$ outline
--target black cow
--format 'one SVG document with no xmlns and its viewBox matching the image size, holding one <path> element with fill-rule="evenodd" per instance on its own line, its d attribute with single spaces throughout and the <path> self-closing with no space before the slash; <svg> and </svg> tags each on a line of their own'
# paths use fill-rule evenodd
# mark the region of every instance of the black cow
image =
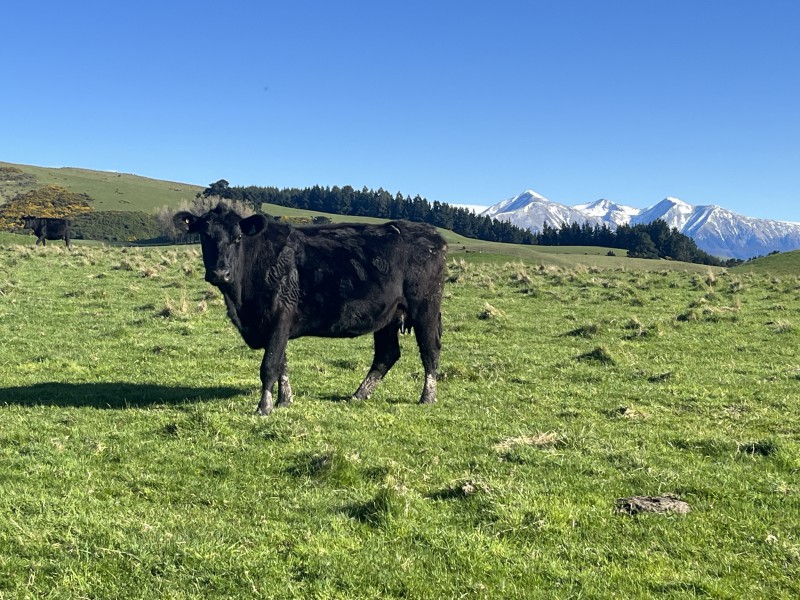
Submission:
<svg viewBox="0 0 800 600">
<path fill-rule="evenodd" d="M 396 220 L 382 225 L 342 224 L 296 227 L 257 215 L 245 218 L 225 204 L 221 204 L 201 216 L 186 211 L 175 214 L 174 223 L 180 230 L 200 234 L 206 280 L 222 290 L 229 316 L 250 348 L 265 350 L 261 368 L 262 393 L 256 412 L 267 416 L 273 409 L 272 387 L 278 382 L 277 406 L 289 405 L 293 399 L 286 368 L 286 341 L 303 336 L 350 337 L 374 333 L 374 360 L 368 373 L 353 397 L 366 400 L 400 356 L 398 333 L 414 330 L 426 377 L 420 403 L 433 403 L 436 399 L 436 375 L 441 347 L 441 308 L 447 244 L 431 225 Z"/>
<path fill-rule="evenodd" d="M 46 247 L 46 240 L 53 240 L 64 239 L 67 249 L 71 249 L 71 221 L 66 219 L 52 218 L 40 218 L 29 216 L 24 216 L 22 220 L 26 229 L 28 228 L 32 229 L 37 237 L 36 246 L 40 243 Z"/>
</svg>

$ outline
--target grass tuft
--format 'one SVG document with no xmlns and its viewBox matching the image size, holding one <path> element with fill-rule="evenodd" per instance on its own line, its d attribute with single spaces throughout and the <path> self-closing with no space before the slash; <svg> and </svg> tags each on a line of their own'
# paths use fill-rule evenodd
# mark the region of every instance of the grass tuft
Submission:
<svg viewBox="0 0 800 600">
<path fill-rule="evenodd" d="M 606 365 L 614 365 L 616 362 L 610 351 L 604 346 L 598 346 L 597 348 L 582 354 L 576 357 L 579 361 L 597 362 Z"/>
<path fill-rule="evenodd" d="M 482 320 L 488 320 L 497 319 L 505 317 L 505 312 L 500 309 L 493 306 L 487 302 L 484 305 L 483 310 L 479 313 L 478 318 Z"/>
<path fill-rule="evenodd" d="M 409 508 L 408 490 L 391 478 L 387 478 L 386 482 L 380 486 L 373 498 L 366 502 L 352 506 L 348 511 L 351 517 L 363 523 L 376 527 L 382 528 L 391 526 L 408 512 Z"/>
<path fill-rule="evenodd" d="M 795 329 L 795 325 L 791 322 L 782 320 L 780 321 L 770 322 L 769 324 L 773 326 L 773 331 L 778 334 L 785 334 L 792 333 Z"/>
<path fill-rule="evenodd" d="M 776 456 L 780 450 L 780 443 L 774 439 L 766 439 L 748 442 L 745 442 L 737 444 L 737 452 L 748 455 L 770 457 Z"/>
<path fill-rule="evenodd" d="M 582 337 L 587 338 L 597 336 L 600 330 L 599 326 L 595 324 L 589 324 L 571 330 L 564 334 L 565 336 L 576 337 Z"/>
<path fill-rule="evenodd" d="M 353 457 L 344 456 L 340 451 L 329 450 L 321 453 L 304 454 L 298 457 L 293 466 L 288 469 L 288 473 L 296 477 L 302 477 L 347 486 L 353 486 L 362 479 Z"/>
<path fill-rule="evenodd" d="M 718 458 L 726 456 L 733 456 L 738 450 L 738 446 L 733 440 L 718 438 L 704 438 L 691 440 L 681 439 L 675 439 L 671 442 L 674 447 L 685 450 L 696 452 L 703 456 Z"/>
</svg>

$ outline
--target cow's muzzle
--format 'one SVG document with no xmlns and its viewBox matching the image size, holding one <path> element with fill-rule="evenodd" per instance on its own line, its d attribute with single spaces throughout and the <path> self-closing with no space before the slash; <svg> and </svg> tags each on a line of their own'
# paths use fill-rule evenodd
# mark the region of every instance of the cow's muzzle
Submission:
<svg viewBox="0 0 800 600">
<path fill-rule="evenodd" d="M 206 281 L 212 284 L 217 286 L 227 284 L 231 282 L 231 271 L 228 269 L 216 269 L 212 271 L 207 271 L 205 277 Z"/>
</svg>

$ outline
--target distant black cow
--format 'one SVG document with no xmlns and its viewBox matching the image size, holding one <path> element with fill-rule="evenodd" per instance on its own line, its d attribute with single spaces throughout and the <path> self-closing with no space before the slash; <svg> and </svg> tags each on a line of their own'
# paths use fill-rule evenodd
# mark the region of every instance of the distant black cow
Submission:
<svg viewBox="0 0 800 600">
<path fill-rule="evenodd" d="M 223 203 L 202 216 L 180 211 L 173 219 L 178 229 L 200 234 L 206 280 L 222 290 L 230 318 L 250 348 L 265 350 L 261 368 L 262 393 L 257 412 L 265 416 L 273 410 L 273 386 L 278 382 L 277 406 L 287 406 L 293 399 L 286 367 L 286 341 L 303 336 L 350 337 L 374 333 L 374 360 L 368 373 L 353 398 L 366 399 L 400 356 L 398 333 L 413 328 L 426 375 L 420 403 L 433 403 L 436 399 L 436 379 L 442 336 L 440 305 L 442 300 L 447 244 L 432 226 L 400 220 L 380 225 L 346 224 L 297 227 L 258 215 L 245 218 Z"/>
<path fill-rule="evenodd" d="M 54 240 L 63 239 L 68 249 L 71 249 L 71 221 L 66 219 L 50 218 L 39 218 L 25 215 L 22 219 L 25 227 L 32 229 L 37 237 L 36 246 L 40 243 L 46 247 L 46 240 Z"/>
</svg>

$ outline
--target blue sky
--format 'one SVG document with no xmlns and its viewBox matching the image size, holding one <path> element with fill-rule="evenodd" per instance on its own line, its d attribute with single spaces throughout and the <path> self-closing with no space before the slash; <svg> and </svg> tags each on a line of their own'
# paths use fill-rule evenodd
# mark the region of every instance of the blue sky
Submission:
<svg viewBox="0 0 800 600">
<path fill-rule="evenodd" d="M 800 1 L 655 0 L 463 1 L 221 2 L 37 2 L 12 2 L 3 8 L 0 160 L 45 166 L 76 166 L 204 185 L 223 178 L 235 185 L 291 186 L 332 185 L 378 188 L 450 203 L 492 204 L 530 188 L 559 203 L 574 204 L 604 198 L 643 208 L 672 195 L 692 204 L 717 204 L 748 216 L 800 221 Z"/>
</svg>

